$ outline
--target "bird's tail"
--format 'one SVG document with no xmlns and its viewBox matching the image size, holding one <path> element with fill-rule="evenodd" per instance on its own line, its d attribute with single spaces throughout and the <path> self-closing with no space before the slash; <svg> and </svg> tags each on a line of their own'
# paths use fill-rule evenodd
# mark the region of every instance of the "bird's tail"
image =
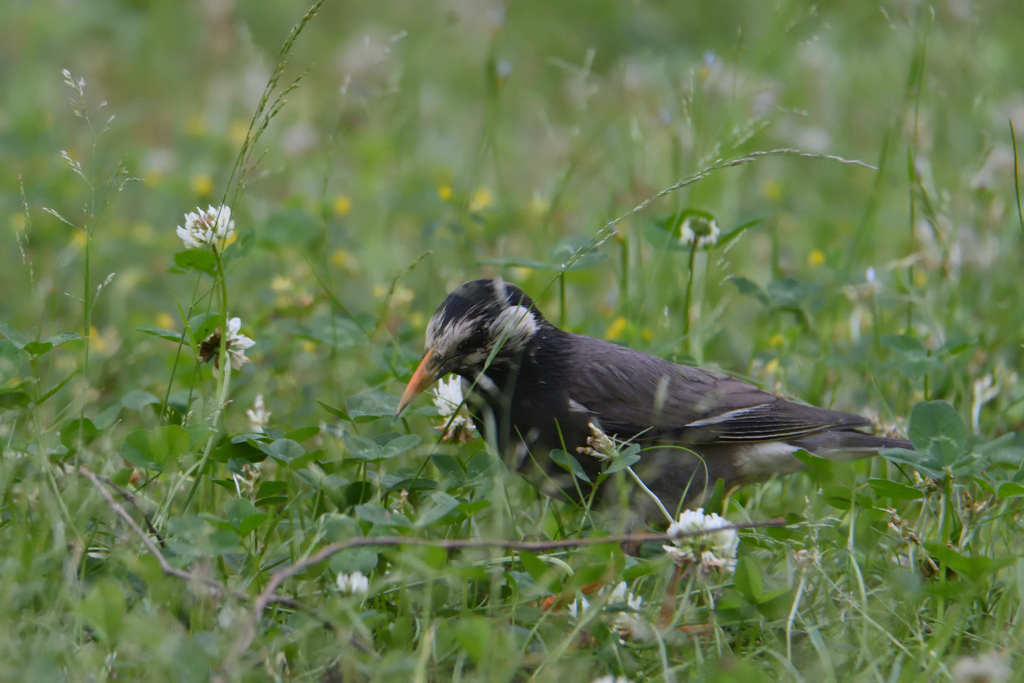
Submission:
<svg viewBox="0 0 1024 683">
<path fill-rule="evenodd" d="M 795 446 L 802 448 L 823 458 L 836 461 L 851 460 L 869 456 L 881 450 L 889 448 L 900 448 L 914 450 L 913 444 L 909 440 L 889 437 L 878 436 L 857 431 L 831 431 L 812 435 L 790 442 Z"/>
</svg>

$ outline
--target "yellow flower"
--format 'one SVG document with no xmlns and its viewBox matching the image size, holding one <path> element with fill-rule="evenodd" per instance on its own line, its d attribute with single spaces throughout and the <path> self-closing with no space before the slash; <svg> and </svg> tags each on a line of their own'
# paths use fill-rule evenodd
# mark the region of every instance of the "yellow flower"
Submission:
<svg viewBox="0 0 1024 683">
<path fill-rule="evenodd" d="M 200 197 L 209 197 L 213 192 L 214 187 L 212 178 L 207 174 L 200 174 L 192 177 L 191 183 L 193 191 Z"/>
<path fill-rule="evenodd" d="M 156 317 L 156 324 L 159 328 L 166 329 L 173 329 L 175 325 L 175 320 L 171 315 L 165 312 L 159 312 Z"/>
<path fill-rule="evenodd" d="M 618 316 L 607 329 L 604 336 L 609 340 L 612 341 L 618 340 L 626 329 L 628 324 L 626 318 L 622 316 Z"/>
<path fill-rule="evenodd" d="M 775 333 L 770 337 L 769 341 L 769 345 L 777 348 L 783 346 L 785 342 L 784 336 L 780 333 Z"/>
<path fill-rule="evenodd" d="M 816 248 L 809 253 L 807 261 L 809 266 L 814 267 L 818 267 L 824 264 L 826 259 L 824 252 L 820 249 Z"/>
<path fill-rule="evenodd" d="M 533 272 L 531 268 L 523 267 L 519 267 L 517 266 L 510 269 L 515 280 L 520 282 L 528 278 L 531 274 Z"/>
<path fill-rule="evenodd" d="M 447 201 L 451 198 L 452 194 L 452 187 L 446 184 L 438 187 L 438 195 L 442 201 Z"/>
<path fill-rule="evenodd" d="M 769 179 L 764 182 L 762 189 L 763 196 L 771 201 L 776 202 L 781 199 L 781 185 L 775 179 Z"/>
<path fill-rule="evenodd" d="M 132 226 L 132 234 L 141 242 L 148 242 L 152 240 L 153 236 L 153 231 L 152 226 L 144 222 L 138 222 Z"/>
<path fill-rule="evenodd" d="M 352 204 L 351 199 L 344 195 L 338 195 L 334 200 L 333 205 L 333 209 L 336 215 L 343 217 L 347 216 L 351 212 Z"/>
<path fill-rule="evenodd" d="M 339 248 L 333 251 L 331 255 L 331 261 L 332 265 L 344 269 L 350 273 L 355 274 L 362 270 L 359 261 L 348 251 Z"/>
<path fill-rule="evenodd" d="M 490 191 L 485 188 L 480 188 L 475 191 L 469 204 L 469 210 L 472 212 L 478 212 L 483 210 L 493 204 L 493 197 Z"/>
<path fill-rule="evenodd" d="M 546 213 L 550 208 L 550 202 L 537 190 L 535 190 L 531 201 L 530 208 L 534 214 L 540 216 Z"/>
<path fill-rule="evenodd" d="M 316 349 L 316 345 L 313 341 L 309 340 L 304 340 L 302 344 L 303 351 L 307 353 L 313 353 Z"/>
<path fill-rule="evenodd" d="M 249 128 L 249 121 L 241 119 L 236 119 L 231 122 L 229 129 L 229 136 L 231 140 L 235 145 L 239 145 L 243 144 L 248 134 Z"/>
<path fill-rule="evenodd" d="M 90 347 L 98 353 L 103 353 L 109 346 L 108 340 L 101 336 L 95 326 L 91 326 L 88 338 Z"/>
<path fill-rule="evenodd" d="M 394 292 L 392 296 L 391 303 L 392 306 L 401 306 L 412 301 L 415 295 L 413 291 L 406 287 L 398 287 Z"/>
<path fill-rule="evenodd" d="M 203 115 L 197 113 L 190 117 L 186 124 L 186 134 L 192 137 L 199 137 L 206 133 L 207 129 L 206 121 Z"/>
<path fill-rule="evenodd" d="M 289 278 L 282 276 L 276 276 L 271 282 L 270 286 L 272 290 L 279 293 L 290 290 L 292 287 L 292 282 Z"/>
</svg>

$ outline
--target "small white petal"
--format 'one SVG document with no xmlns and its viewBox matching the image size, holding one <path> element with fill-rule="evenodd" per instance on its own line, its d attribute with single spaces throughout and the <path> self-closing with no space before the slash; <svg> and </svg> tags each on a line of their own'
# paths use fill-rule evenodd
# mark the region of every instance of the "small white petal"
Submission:
<svg viewBox="0 0 1024 683">
<path fill-rule="evenodd" d="M 450 417 L 458 408 L 463 402 L 463 397 L 461 383 L 461 379 L 457 376 L 453 376 L 446 382 L 444 379 L 440 380 L 434 390 L 435 397 L 433 402 L 438 411 L 438 414 L 443 417 Z"/>
<path fill-rule="evenodd" d="M 247 409 L 246 414 L 250 421 L 250 427 L 255 431 L 260 431 L 268 424 L 272 413 L 266 409 L 263 394 L 258 394 L 254 401 L 253 408 Z"/>
<path fill-rule="evenodd" d="M 239 333 L 241 322 L 240 318 L 236 317 L 228 320 L 227 331 L 225 339 L 225 344 L 231 365 L 234 370 L 240 370 L 245 363 L 252 362 L 245 355 L 245 351 L 255 345 L 255 341 L 248 337 Z M 212 340 L 213 334 L 207 340 Z"/>
<path fill-rule="evenodd" d="M 352 594 L 364 594 L 368 592 L 369 586 L 369 579 L 357 570 L 351 574 L 339 574 L 337 578 L 337 587 L 340 592 Z"/>
</svg>

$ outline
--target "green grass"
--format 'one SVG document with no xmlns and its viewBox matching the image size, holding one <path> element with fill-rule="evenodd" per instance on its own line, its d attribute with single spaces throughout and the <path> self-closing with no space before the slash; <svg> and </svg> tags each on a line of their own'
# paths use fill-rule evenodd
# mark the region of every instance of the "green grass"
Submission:
<svg viewBox="0 0 1024 683">
<path fill-rule="evenodd" d="M 1011 119 L 1020 132 L 1024 6 L 1013 2 L 872 5 L 859 2 L 521 3 L 326 3 L 289 39 L 308 6 L 300 2 L 0 2 L 0 567 L 0 680 L 589 681 L 609 673 L 640 680 L 951 680 L 961 660 L 1000 652 L 1007 670 L 1018 670 L 1024 603 L 1024 472 L 1021 277 L 1024 243 Z M 673 569 L 655 541 L 634 559 L 612 544 L 538 550 L 353 545 L 286 578 L 273 575 L 327 547 L 364 536 L 545 541 L 622 533 L 622 514 L 548 500 L 507 470 L 483 439 L 440 444 L 435 413 L 423 397 L 401 421 L 389 416 L 423 349 L 424 324 L 450 288 L 468 279 L 498 274 L 524 287 L 551 321 L 671 359 L 720 368 L 794 398 L 877 417 L 881 428 L 909 431 L 922 452 L 836 465 L 811 460 L 807 472 L 716 498 L 715 510 L 738 524 L 783 518 L 787 525 L 743 530 L 735 573 L 684 576 L 673 591 Z M 226 250 L 186 255 L 174 231 L 189 210 L 230 203 L 238 237 Z M 219 374 L 197 360 L 200 342 L 222 323 L 225 309 L 256 342 L 243 369 Z M 584 585 L 622 582 L 643 599 L 635 637 L 621 641 L 607 590 L 574 618 L 566 606 Z M 690 211 L 706 212 L 731 240 L 704 252 L 678 248 L 670 236 Z M 336 576 L 358 570 L 370 577 L 368 594 L 337 591 Z M 246 414 L 261 393 L 271 414 L 265 431 L 255 433 Z M 167 573 L 116 507 L 167 557 Z M 279 600 L 253 614 L 270 580 Z M 63 82 L 62 68 L 87 81 L 81 91 Z"/>
</svg>

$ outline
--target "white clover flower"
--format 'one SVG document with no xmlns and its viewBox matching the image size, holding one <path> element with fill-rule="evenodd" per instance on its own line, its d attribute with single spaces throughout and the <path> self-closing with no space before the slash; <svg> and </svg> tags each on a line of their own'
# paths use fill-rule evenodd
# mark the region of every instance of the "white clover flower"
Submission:
<svg viewBox="0 0 1024 683">
<path fill-rule="evenodd" d="M 261 431 L 269 422 L 272 413 L 266 410 L 263 395 L 259 393 L 255 398 L 253 408 L 246 410 L 246 414 L 250 421 L 250 427 L 255 432 Z"/>
<path fill-rule="evenodd" d="M 227 351 L 231 361 L 234 370 L 240 370 L 244 364 L 251 361 L 245 355 L 245 351 L 254 345 L 255 341 L 242 334 L 239 333 L 241 325 L 240 317 L 230 318 L 228 325 L 227 345 Z"/>
<path fill-rule="evenodd" d="M 461 379 L 456 375 L 451 375 L 447 383 L 443 378 L 439 381 L 434 389 L 434 397 L 433 402 L 437 409 L 438 413 L 441 417 L 451 417 L 459 408 L 464 401 L 461 384 Z"/>
<path fill-rule="evenodd" d="M 992 651 L 976 657 L 963 657 L 955 663 L 951 672 L 954 683 L 1005 683 L 1010 680 L 1013 675 L 1013 671 L 1008 664 L 1005 654 L 997 651 Z"/>
<path fill-rule="evenodd" d="M 715 219 L 702 216 L 688 216 L 683 221 L 680 231 L 680 242 L 684 244 L 694 244 L 699 249 L 714 246 L 717 242 L 720 234 L 720 230 Z"/>
<path fill-rule="evenodd" d="M 255 341 L 240 333 L 241 322 L 239 317 L 235 317 L 228 320 L 228 329 L 226 341 L 226 348 L 233 370 L 240 370 L 245 363 L 251 362 L 245 355 L 245 351 L 254 345 Z M 221 340 L 221 327 L 214 332 L 200 344 L 200 360 L 204 363 L 214 359 L 216 368 L 219 368 L 219 355 Z"/>
<path fill-rule="evenodd" d="M 685 511 L 680 514 L 678 521 L 671 524 L 667 533 L 673 544 L 662 546 L 670 558 L 678 565 L 698 565 L 700 571 L 705 573 L 713 569 L 730 572 L 735 569 L 739 538 L 735 529 L 725 528 L 731 524 L 716 513 L 705 515 L 702 508 L 692 511 Z M 683 534 L 701 531 L 701 535 L 685 536 Z"/>
<path fill-rule="evenodd" d="M 619 641 L 621 645 L 628 641 L 642 642 L 650 640 L 656 636 L 653 627 L 640 615 L 635 613 L 619 612 L 613 622 L 612 627 L 619 635 Z"/>
<path fill-rule="evenodd" d="M 794 564 L 801 570 L 807 570 L 816 564 L 820 558 L 818 552 L 815 550 L 801 549 L 793 552 L 792 557 Z M 893 526 L 891 522 L 889 526 Z"/>
<path fill-rule="evenodd" d="M 643 602 L 643 597 L 631 594 L 625 581 L 618 583 L 608 595 L 609 587 L 604 587 L 597 593 L 598 597 L 608 594 L 605 604 L 610 605 L 626 605 L 630 611 L 616 611 L 612 623 L 613 628 L 619 633 L 620 641 L 633 640 L 644 641 L 653 637 L 654 633 L 650 625 L 642 616 L 636 613 L 641 609 Z M 568 615 L 572 621 L 578 621 L 591 610 L 592 606 L 589 600 L 583 595 L 579 595 L 567 607 Z"/>
<path fill-rule="evenodd" d="M 628 589 L 627 583 L 623 581 L 616 585 L 609 597 L 609 603 L 616 604 L 625 603 L 631 611 L 618 611 L 613 621 L 612 627 L 619 635 L 620 644 L 628 640 L 645 641 L 654 637 L 654 633 L 649 623 L 639 613 L 643 603 L 643 597 L 632 594 Z"/>
<path fill-rule="evenodd" d="M 340 592 L 348 594 L 359 595 L 366 594 L 369 589 L 369 579 L 358 570 L 350 574 L 339 573 L 337 577 L 337 588 Z"/>
<path fill-rule="evenodd" d="M 221 249 L 225 246 L 225 242 L 234 235 L 234 222 L 231 218 L 231 210 L 229 206 L 223 205 L 219 207 L 210 206 L 205 211 L 197 207 L 197 211 L 186 214 L 184 227 L 178 226 L 176 232 L 187 248 L 201 248 L 205 245 L 211 245 L 216 249 Z"/>
<path fill-rule="evenodd" d="M 464 400 L 460 376 L 452 375 L 447 382 L 443 378 L 438 382 L 433 391 L 434 395 L 433 402 L 443 422 L 438 427 L 439 432 L 447 428 L 442 438 L 443 441 L 454 441 L 465 443 L 474 438 L 473 432 L 474 428 L 466 415 L 461 413 L 456 414 Z"/>
</svg>

